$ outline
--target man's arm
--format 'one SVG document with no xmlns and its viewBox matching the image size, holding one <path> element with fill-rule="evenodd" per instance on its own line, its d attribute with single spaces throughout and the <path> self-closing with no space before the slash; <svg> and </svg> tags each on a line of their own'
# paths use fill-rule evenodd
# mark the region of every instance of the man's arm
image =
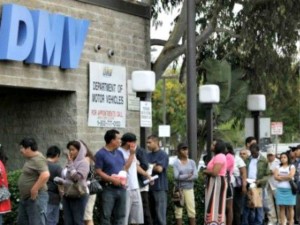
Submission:
<svg viewBox="0 0 300 225">
<path fill-rule="evenodd" d="M 153 171 L 156 173 L 161 173 L 165 170 L 163 169 L 167 169 L 169 161 L 168 157 L 166 154 L 162 156 L 155 164 L 153 168 Z"/>
<path fill-rule="evenodd" d="M 242 167 L 239 168 L 241 177 L 242 177 L 242 191 L 244 194 L 247 193 L 247 171 L 246 166 Z"/>
<path fill-rule="evenodd" d="M 151 179 L 151 176 L 144 170 L 143 169 L 140 165 L 137 165 L 137 170 L 138 174 L 139 174 L 143 176 L 148 179 Z"/>
<path fill-rule="evenodd" d="M 31 199 L 34 200 L 35 200 L 38 194 L 38 192 L 47 182 L 50 176 L 50 175 L 49 171 L 44 171 L 42 172 L 41 172 L 38 179 L 31 189 Z"/>
</svg>

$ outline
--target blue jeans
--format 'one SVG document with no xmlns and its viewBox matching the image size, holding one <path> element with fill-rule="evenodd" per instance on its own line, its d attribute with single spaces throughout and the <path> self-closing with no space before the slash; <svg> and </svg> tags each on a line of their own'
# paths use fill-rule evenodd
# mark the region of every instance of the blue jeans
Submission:
<svg viewBox="0 0 300 225">
<path fill-rule="evenodd" d="M 28 199 L 24 200 L 20 200 L 19 205 L 17 223 L 19 225 L 46 225 L 46 220 L 47 220 L 46 216 L 48 199 L 48 193 L 44 191 L 43 191 L 38 194 L 36 200 Z"/>
<path fill-rule="evenodd" d="M 151 214 L 153 222 L 153 224 L 158 225 L 166 225 L 167 203 L 167 192 L 165 191 L 149 191 L 149 199 Z"/>
<path fill-rule="evenodd" d="M 54 204 L 49 204 L 48 202 L 47 211 L 47 225 L 57 225 L 57 224 L 59 220 L 59 203 L 58 205 Z"/>
<path fill-rule="evenodd" d="M 88 196 L 87 194 L 80 198 L 69 198 L 64 196 L 63 199 L 63 207 L 64 221 L 64 225 L 84 225 L 84 216 L 85 208 L 88 200 Z"/>
<path fill-rule="evenodd" d="M 242 225 L 263 225 L 264 216 L 264 212 L 263 207 L 259 208 L 251 208 L 247 207 L 248 203 L 248 200 L 246 195 L 244 202 L 244 206 L 242 220 Z"/>
<path fill-rule="evenodd" d="M 103 189 L 102 194 L 102 219 L 101 224 L 104 225 L 111 225 L 111 218 L 113 217 L 114 222 L 113 220 L 112 224 L 115 225 L 123 225 L 125 219 L 126 213 L 126 190 L 122 188 L 116 188 L 108 186 Z"/>
</svg>

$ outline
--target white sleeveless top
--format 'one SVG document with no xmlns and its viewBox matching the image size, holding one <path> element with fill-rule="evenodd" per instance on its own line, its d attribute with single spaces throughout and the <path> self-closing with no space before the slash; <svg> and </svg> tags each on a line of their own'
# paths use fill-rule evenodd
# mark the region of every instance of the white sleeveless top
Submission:
<svg viewBox="0 0 300 225">
<path fill-rule="evenodd" d="M 279 176 L 288 176 L 290 172 L 290 168 L 294 168 L 294 165 L 291 165 L 285 168 L 280 166 L 279 168 L 278 166 L 278 172 Z M 290 189 L 291 187 L 289 183 L 289 181 L 279 181 L 277 185 L 277 188 L 288 188 Z"/>
</svg>

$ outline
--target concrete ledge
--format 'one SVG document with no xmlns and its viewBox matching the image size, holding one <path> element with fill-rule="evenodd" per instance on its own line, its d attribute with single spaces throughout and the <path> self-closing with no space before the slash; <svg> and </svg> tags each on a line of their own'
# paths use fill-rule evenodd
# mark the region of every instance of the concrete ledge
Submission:
<svg viewBox="0 0 300 225">
<path fill-rule="evenodd" d="M 150 20 L 151 16 L 151 6 L 144 3 L 136 2 L 130 2 L 122 0 L 75 0 L 77 1 L 95 5 L 121 12 L 133 15 L 144 18 Z"/>
</svg>

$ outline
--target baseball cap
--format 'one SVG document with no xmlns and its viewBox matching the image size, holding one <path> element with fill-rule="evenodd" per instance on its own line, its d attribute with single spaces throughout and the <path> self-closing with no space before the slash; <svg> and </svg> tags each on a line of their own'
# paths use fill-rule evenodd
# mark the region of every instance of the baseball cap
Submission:
<svg viewBox="0 0 300 225">
<path fill-rule="evenodd" d="M 273 148 L 269 148 L 267 151 L 267 155 L 275 155 L 275 150 Z"/>
<path fill-rule="evenodd" d="M 299 149 L 300 149 L 300 145 L 295 146 L 297 147 L 293 146 L 289 146 L 289 148 L 292 149 L 290 150 L 294 152 L 295 151 Z"/>
<path fill-rule="evenodd" d="M 185 148 L 188 148 L 188 145 L 185 143 L 179 143 L 177 147 L 177 149 L 178 151 Z"/>
<path fill-rule="evenodd" d="M 121 141 L 126 143 L 127 142 L 132 142 L 137 141 L 136 135 L 132 133 L 128 133 L 130 132 L 126 133 L 121 137 Z"/>
</svg>

